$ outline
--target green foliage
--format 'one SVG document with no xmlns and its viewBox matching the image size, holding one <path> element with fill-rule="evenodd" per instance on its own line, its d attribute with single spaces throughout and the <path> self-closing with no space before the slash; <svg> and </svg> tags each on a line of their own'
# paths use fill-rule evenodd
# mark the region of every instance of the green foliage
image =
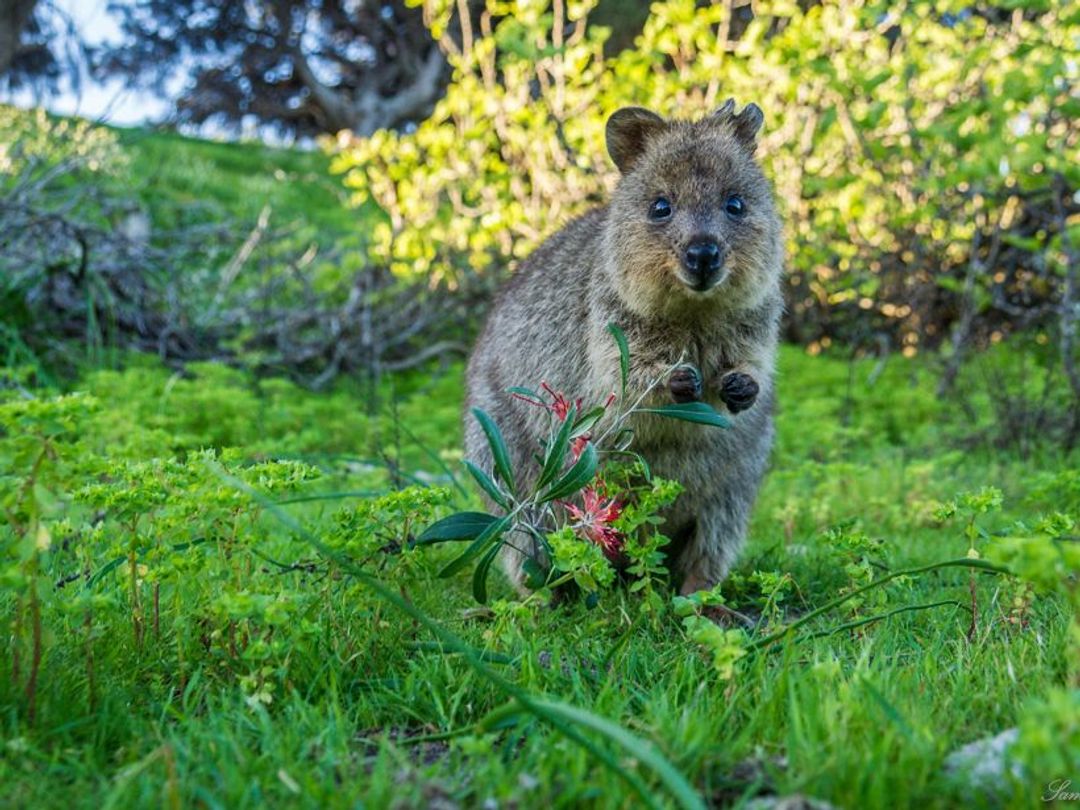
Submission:
<svg viewBox="0 0 1080 810">
<path fill-rule="evenodd" d="M 0 339 L 0 581 L 0 785 L 12 806 L 96 805 L 539 806 L 735 803 L 763 789 L 807 793 L 846 807 L 965 805 L 972 796 L 942 779 L 941 757 L 957 745 L 1018 724 L 1017 755 L 1031 779 L 1056 779 L 1077 769 L 1079 477 L 1075 457 L 1036 442 L 1022 458 L 1001 454 L 991 440 L 957 444 L 957 428 L 985 428 L 997 403 L 979 398 L 959 412 L 933 395 L 932 365 L 896 358 L 871 364 L 782 350 L 776 455 L 758 502 L 746 556 L 722 587 L 673 600 L 667 582 L 662 511 L 679 497 L 679 484 L 657 478 L 630 451 L 606 452 L 609 408 L 572 405 L 550 424 L 536 468 L 470 471 L 507 514 L 519 506 L 552 508 L 537 530 L 553 564 L 526 566 L 536 597 L 516 600 L 491 565 L 511 519 L 485 511 L 459 478 L 461 371 L 386 379 L 380 386 L 340 386 L 318 396 L 211 362 L 178 372 L 133 355 L 57 388 L 9 318 Z M 605 32 L 583 24 L 592 4 L 491 3 L 451 56 L 455 79 L 432 119 L 415 130 L 347 145 L 335 160 L 378 222 L 369 250 L 404 275 L 456 279 L 516 260 L 573 213 L 601 198 L 611 175 L 602 152 L 603 116 L 624 103 L 646 103 L 669 115 L 703 112 L 729 95 L 764 106 L 770 121 L 761 152 L 790 217 L 795 309 L 809 341 L 844 324 L 898 327 L 909 350 L 934 337 L 916 302 L 962 293 L 972 254 L 987 258 L 997 228 L 1009 273 L 1001 283 L 978 269 L 971 294 L 983 309 L 1000 293 L 1052 297 L 1062 268 L 1060 227 L 1045 216 L 1054 173 L 1075 190 L 1075 102 L 1067 53 L 1078 21 L 1062 3 L 947 18 L 928 4 L 755 4 L 749 28 L 727 6 L 658 2 L 634 52 L 604 55 Z M 132 189 L 160 228 L 198 229 L 223 217 L 249 222 L 269 206 L 272 223 L 295 226 L 293 245 L 354 229 L 322 171 L 324 156 L 93 128 L 0 109 L 0 131 L 20 136 L 0 138 L 0 170 L 71 158 L 98 184 Z M 301 281 L 344 299 L 362 252 L 342 262 L 312 260 Z M 454 8 L 436 1 L 426 11 L 449 51 Z M 1027 353 L 1005 344 L 985 356 L 992 369 L 1027 363 Z M 544 604 L 559 581 L 604 598 Z M 203 299 L 212 300 L 220 276 L 191 267 Z M 586 491 L 603 525 L 557 512 L 569 505 L 586 513 Z M 622 579 L 599 542 L 620 536 Z M 1031 785 L 1018 786 L 1016 805 L 1032 803 Z M 831 325 L 808 317 L 829 308 Z"/>
<path fill-rule="evenodd" d="M 105 129 L 79 119 L 53 119 L 43 110 L 26 111 L 0 104 L 0 191 L 7 191 L 14 179 L 24 172 L 34 172 L 39 179 L 62 162 L 72 162 L 80 171 L 88 174 L 120 172 L 127 164 L 114 135 Z"/>
<path fill-rule="evenodd" d="M 1080 690 L 1054 689 L 1044 698 L 1031 700 L 1023 712 L 1018 740 L 1010 749 L 1010 755 L 1016 758 L 1026 774 L 1024 781 L 1044 785 L 1042 795 L 1052 797 L 1060 788 L 1063 793 L 1075 792 L 1074 782 L 1059 775 L 1076 773 L 1080 766 Z"/>
<path fill-rule="evenodd" d="M 75 179 L 84 181 L 91 175 L 101 175 L 109 192 L 134 191 L 137 202 L 145 206 L 155 226 L 169 233 L 178 228 L 236 221 L 253 224 L 266 206 L 279 226 L 308 222 L 325 232 L 341 234 L 354 230 L 359 215 L 342 206 L 340 186 L 327 176 L 328 159 L 321 153 L 272 148 L 255 143 L 229 143 L 200 140 L 171 133 L 109 127 L 76 118 L 54 118 L 41 109 L 27 110 L 0 104 L 0 192 L 8 190 L 10 183 L 26 170 L 33 170 L 39 179 L 62 163 L 74 163 L 82 174 Z"/>
<path fill-rule="evenodd" d="M 455 316 L 368 263 L 362 216 L 343 204 L 341 186 L 326 173 L 328 158 L 320 153 L 200 141 L 167 134 L 109 128 L 0 105 L 0 271 L 0 357 L 9 365 L 34 365 L 40 374 L 70 374 L 78 367 L 117 366 L 130 348 L 186 363 L 202 358 L 229 358 L 238 365 L 306 377 L 315 385 L 325 385 L 334 375 L 390 361 L 382 352 L 391 347 L 407 361 L 421 348 L 427 335 L 414 336 L 414 322 L 444 325 Z M 374 316 L 375 330 L 357 326 L 376 309 L 389 314 Z M 348 348 L 351 333 L 361 345 Z"/>
<path fill-rule="evenodd" d="M 688 638 L 695 643 L 706 647 L 712 655 L 712 664 L 720 680 L 729 680 L 734 677 L 736 662 L 746 655 L 745 633 L 737 629 L 722 629 L 714 620 L 698 615 L 689 615 L 682 620 Z"/>
<path fill-rule="evenodd" d="M 788 221 L 794 333 L 806 343 L 835 334 L 860 342 L 879 329 L 892 331 L 907 353 L 944 338 L 950 317 L 938 302 L 964 296 L 991 328 L 1012 318 L 1008 305 L 1044 312 L 1063 280 L 1068 242 L 1052 200 L 1064 203 L 1080 184 L 1074 50 L 1080 20 L 1069 4 L 1056 1 L 1008 12 L 993 7 L 947 8 L 931 2 L 754 3 L 751 21 L 731 4 L 671 0 L 655 3 L 634 48 L 604 56 L 605 29 L 585 24 L 596 3 L 487 0 L 476 27 L 466 25 L 460 46 L 445 36 L 458 7 L 448 0 L 419 0 L 455 71 L 445 97 L 413 133 L 383 132 L 364 140 L 338 142 L 335 164 L 358 201 L 375 201 L 386 217 L 374 230 L 371 252 L 400 274 L 455 278 L 516 262 L 569 218 L 601 199 L 613 178 L 603 147 L 604 120 L 619 106 L 639 103 L 667 115 L 703 115 L 729 97 L 759 103 L 768 118 L 760 152 Z M 1080 237 L 1074 214 L 1067 225 L 1073 245 Z"/>
<path fill-rule="evenodd" d="M 624 536 L 625 586 L 616 588 L 613 561 L 570 520 L 545 533 L 556 569 L 602 599 L 546 606 L 545 597 L 518 600 L 495 572 L 480 580 L 490 607 L 476 608 L 476 576 L 437 577 L 497 516 L 482 512 L 448 477 L 459 459 L 460 373 L 392 381 L 404 397 L 390 413 L 362 413 L 362 391 L 343 387 L 322 395 L 207 364 L 181 376 L 145 360 L 122 371 L 89 372 L 64 395 L 13 369 L 0 392 L 0 668 L 1 782 L 16 805 L 195 803 L 243 804 L 255 783 L 265 800 L 333 805 L 423 803 L 450 795 L 462 803 L 640 803 L 640 788 L 662 806 L 714 794 L 720 782 L 741 792 L 761 789 L 737 776 L 739 764 L 763 748 L 789 760 L 770 777 L 779 792 L 803 791 L 849 807 L 961 802 L 966 798 L 940 776 L 940 760 L 952 747 L 1011 725 L 1022 728 L 1015 750 L 1032 774 L 1050 773 L 1076 760 L 1070 650 L 1075 594 L 1073 460 L 1048 454 L 1024 460 L 949 450 L 945 411 L 920 364 L 899 359 L 868 383 L 873 366 L 783 351 L 777 463 L 761 494 L 746 558 L 722 587 L 673 600 L 665 580 L 662 511 L 679 497 L 679 485 L 650 476 L 632 455 L 602 458 L 603 502 L 617 492 L 626 502 L 611 526 Z M 972 536 L 980 556 L 1009 566 L 1020 578 L 993 577 L 986 559 L 966 559 Z M 547 450 L 571 454 L 556 438 L 566 423 L 553 414 Z M 970 639 L 970 572 L 974 572 L 979 629 Z M 889 431 L 914 413 L 923 414 L 913 430 Z M 836 398 L 838 382 L 850 382 L 847 403 Z M 585 432 L 603 436 L 609 415 Z M 523 498 L 529 480 L 513 470 Z"/>
<path fill-rule="evenodd" d="M 576 0 L 551 10 L 545 2 L 508 3 L 492 0 L 482 11 L 479 29 L 466 28 L 460 49 L 446 35 L 457 8 L 441 0 L 424 5 L 433 35 L 442 41 L 455 76 L 444 97 L 414 134 L 381 131 L 368 138 L 347 143 L 332 166 L 336 171 L 349 171 L 346 182 L 358 201 L 374 200 L 387 216 L 373 230 L 372 253 L 398 273 L 457 277 L 470 268 L 486 271 L 498 257 L 521 257 L 598 191 L 602 154 L 596 147 L 604 123 L 594 112 L 608 82 L 602 52 L 605 31 L 581 24 L 595 4 L 589 0 Z M 532 86 L 543 88 L 539 99 L 533 98 Z"/>
<path fill-rule="evenodd" d="M 551 550 L 551 563 L 556 570 L 568 573 L 570 579 L 587 593 L 596 593 L 600 588 L 611 586 L 615 577 L 615 570 L 606 558 L 599 546 L 583 542 L 574 532 L 573 527 L 565 526 L 547 534 L 546 538 Z"/>
</svg>

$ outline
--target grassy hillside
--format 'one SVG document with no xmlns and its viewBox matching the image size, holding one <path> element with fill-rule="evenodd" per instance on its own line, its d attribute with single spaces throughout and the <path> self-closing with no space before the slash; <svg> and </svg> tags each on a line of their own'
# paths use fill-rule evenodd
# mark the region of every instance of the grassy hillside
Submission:
<svg viewBox="0 0 1080 810">
<path fill-rule="evenodd" d="M 180 210 L 208 218 L 226 218 L 253 225 L 265 205 L 269 207 L 276 225 L 307 224 L 329 235 L 347 233 L 355 228 L 361 215 L 345 206 L 346 189 L 329 172 L 329 158 L 320 150 L 308 151 L 270 147 L 257 143 L 211 142 L 167 132 L 155 132 L 138 129 L 115 129 L 121 149 L 128 158 L 128 169 L 122 174 L 162 227 L 169 227 Z"/>
<path fill-rule="evenodd" d="M 376 386 L 347 382 L 320 394 L 216 364 L 196 364 L 178 372 L 138 355 L 48 387 L 25 368 L 0 368 L 0 561 L 0 799 L 11 807 L 601 807 L 678 806 L 679 773 L 707 805 L 737 805 L 759 794 L 803 793 L 848 808 L 978 806 L 991 798 L 943 774 L 944 756 L 963 743 L 1019 725 L 1021 774 L 995 796 L 1009 806 L 1036 806 L 1047 782 L 1080 774 L 1080 702 L 1075 691 L 1067 579 L 1053 556 L 1034 562 L 1040 584 L 953 566 L 904 575 L 856 596 L 853 591 L 893 573 L 951 560 L 992 559 L 1030 536 L 1071 544 L 1080 518 L 1078 458 L 1035 442 L 1024 457 L 973 437 L 989 424 L 989 401 L 964 414 L 934 394 L 937 372 L 929 358 L 848 361 L 838 354 L 812 357 L 790 346 L 781 355 L 777 447 L 754 515 L 749 546 L 721 594 L 754 625 L 711 644 L 662 597 L 659 610 L 627 587 L 553 607 L 543 593 L 522 603 L 498 576 L 489 606 L 477 607 L 468 575 L 436 576 L 457 550 L 409 544 L 435 518 L 481 502 L 460 468 L 462 368 L 385 378 Z M 152 210 L 252 219 L 267 203 L 283 218 L 323 232 L 348 233 L 356 221 L 320 155 L 205 142 L 167 135 L 120 132 L 133 186 Z M 983 361 L 1004 368 L 1025 355 L 1004 345 Z M 429 621 L 467 643 L 465 651 L 436 643 Z M 646 746 L 628 752 L 628 734 Z"/>
</svg>

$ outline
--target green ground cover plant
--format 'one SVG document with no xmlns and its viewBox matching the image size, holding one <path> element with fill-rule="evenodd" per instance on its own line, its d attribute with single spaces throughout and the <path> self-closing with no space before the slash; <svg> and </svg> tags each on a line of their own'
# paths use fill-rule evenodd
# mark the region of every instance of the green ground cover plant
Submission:
<svg viewBox="0 0 1080 810">
<path fill-rule="evenodd" d="M 1020 724 L 1018 751 L 1028 769 L 1007 800 L 1026 807 L 1043 782 L 1077 768 L 1075 683 L 1076 523 L 1080 516 L 1080 479 L 1071 460 L 1045 447 L 1024 460 L 950 444 L 948 415 L 933 394 L 934 376 L 920 360 L 896 360 L 883 370 L 790 349 L 782 354 L 778 452 L 756 511 L 750 547 L 732 577 L 714 593 L 677 601 L 659 585 L 648 592 L 612 585 L 598 601 L 519 600 L 500 576 L 490 576 L 487 606 L 477 606 L 469 574 L 437 577 L 457 551 L 413 543 L 437 519 L 481 506 L 459 462 L 460 371 L 397 381 L 396 405 L 365 415 L 347 387 L 320 395 L 210 364 L 179 374 L 141 360 L 125 370 L 88 372 L 63 394 L 9 368 L 0 405 L 4 560 L 0 601 L 4 623 L 0 779 L 15 805 L 254 805 L 269 801 L 318 805 L 415 806 L 436 802 L 635 806 L 643 793 L 657 806 L 736 801 L 762 791 L 805 792 L 846 806 L 948 806 L 968 791 L 943 777 L 941 759 L 958 744 Z M 721 627 L 706 619 L 720 603 L 750 620 Z"/>
</svg>

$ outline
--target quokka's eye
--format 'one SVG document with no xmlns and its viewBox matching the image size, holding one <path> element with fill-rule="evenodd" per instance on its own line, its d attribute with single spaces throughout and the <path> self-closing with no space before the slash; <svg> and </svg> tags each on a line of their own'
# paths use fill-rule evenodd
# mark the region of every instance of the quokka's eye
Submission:
<svg viewBox="0 0 1080 810">
<path fill-rule="evenodd" d="M 741 218 L 745 213 L 745 204 L 742 198 L 737 195 L 731 195 L 726 199 L 724 206 L 726 213 L 733 218 Z"/>
<path fill-rule="evenodd" d="M 673 210 L 670 201 L 664 197 L 659 197 L 651 204 L 648 215 L 650 220 L 656 222 L 660 222 L 665 221 L 671 217 Z"/>
</svg>

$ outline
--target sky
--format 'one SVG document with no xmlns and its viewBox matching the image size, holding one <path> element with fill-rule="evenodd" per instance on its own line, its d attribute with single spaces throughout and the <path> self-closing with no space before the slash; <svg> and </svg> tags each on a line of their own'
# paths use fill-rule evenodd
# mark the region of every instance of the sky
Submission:
<svg viewBox="0 0 1080 810">
<path fill-rule="evenodd" d="M 34 97 L 32 93 L 17 93 L 6 99 L 20 106 L 44 106 L 54 113 L 77 115 L 91 119 L 118 125 L 137 125 L 163 118 L 172 108 L 167 102 L 152 93 L 125 89 L 120 82 L 114 81 L 103 85 L 85 79 L 78 94 L 69 89 L 54 97 L 42 100 Z M 86 42 L 91 45 L 120 38 L 119 28 L 106 10 L 108 0 L 56 0 L 56 5 L 69 14 Z"/>
</svg>

